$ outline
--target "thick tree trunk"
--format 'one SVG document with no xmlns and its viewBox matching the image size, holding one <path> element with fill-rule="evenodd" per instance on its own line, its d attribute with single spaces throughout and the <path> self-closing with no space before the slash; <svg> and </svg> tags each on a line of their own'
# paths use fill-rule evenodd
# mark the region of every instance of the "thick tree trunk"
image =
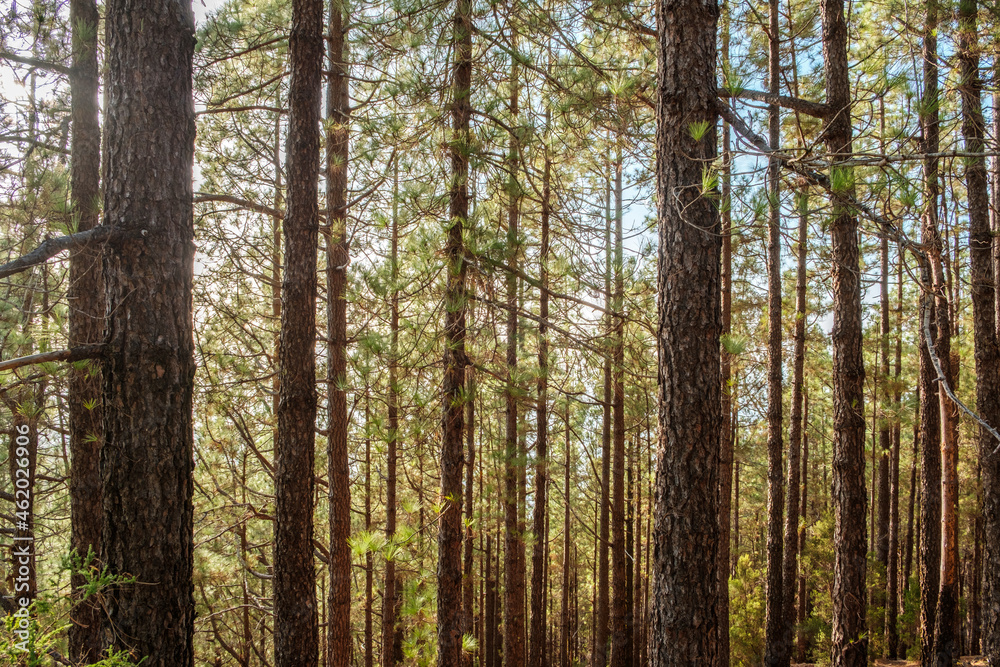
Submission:
<svg viewBox="0 0 1000 667">
<path fill-rule="evenodd" d="M 71 204 L 77 231 L 88 231 L 99 224 L 100 129 L 99 125 L 97 41 L 99 15 L 95 0 L 71 0 L 70 19 L 73 29 L 73 72 L 70 77 L 72 125 L 71 161 Z M 100 559 L 101 525 L 101 491 L 100 450 L 103 437 L 100 372 L 97 363 L 86 368 L 70 370 L 69 399 L 69 420 L 71 464 L 70 475 L 71 547 L 82 560 L 92 551 L 95 567 Z M 82 248 L 71 251 L 67 300 L 69 308 L 69 347 L 99 343 L 103 341 L 104 308 L 101 255 L 98 248 Z M 79 664 L 96 663 L 101 652 L 100 607 L 95 598 L 77 603 L 72 612 L 68 638 L 70 659 Z M 70 576 L 74 597 L 78 597 L 87 577 L 80 571 Z"/>
<path fill-rule="evenodd" d="M 716 29 L 719 13 L 716 1 L 664 0 L 658 2 L 656 166 L 659 247 L 658 266 L 659 439 L 655 494 L 648 664 L 657 667 L 718 663 L 719 566 L 718 475 L 721 435 L 719 338 L 721 333 L 720 284 L 721 236 L 717 203 L 711 199 L 712 192 L 701 193 L 704 166 L 716 158 L 716 132 L 691 133 L 692 123 L 714 128 L 716 120 Z"/>
<path fill-rule="evenodd" d="M 291 80 L 289 97 L 290 109 L 286 164 L 288 179 L 288 204 L 284 222 L 285 270 L 282 283 L 281 339 L 279 353 L 279 395 L 277 440 L 275 448 L 275 479 L 276 509 L 274 572 L 274 646 L 276 667 L 315 667 L 319 651 L 315 569 L 313 555 L 314 454 L 316 405 L 315 356 L 316 325 L 315 312 L 317 274 L 319 137 L 322 57 L 323 5 L 317 0 L 294 0 L 290 42 Z"/>
<path fill-rule="evenodd" d="M 328 433 L 327 440 L 330 555 L 326 637 L 326 667 L 348 667 L 351 655 L 351 551 L 348 542 L 351 531 L 350 473 L 348 456 L 347 363 L 347 304 L 346 300 L 347 268 L 350 262 L 347 235 L 348 176 L 350 115 L 349 70 L 346 45 L 349 16 L 345 15 L 347 5 L 335 2 L 331 4 L 328 24 L 329 60 L 330 76 L 327 91 L 326 158 L 327 209 L 330 226 L 325 239 L 326 249 L 328 360 L 326 380 L 328 396 Z"/>
<path fill-rule="evenodd" d="M 862 352 L 862 339 L 858 224 L 849 207 L 836 200 L 831 225 L 834 323 L 832 331 L 834 432 L 833 445 L 833 496 L 835 520 L 834 535 L 835 567 L 833 592 L 832 663 L 834 667 L 865 667 L 867 663 L 866 608 L 866 506 L 864 448 L 865 423 L 863 386 L 865 373 Z M 843 0 L 822 0 L 823 46 L 827 87 L 827 102 L 833 112 L 825 122 L 826 142 L 834 173 L 841 169 L 836 163 L 851 156 L 852 149 L 851 106 L 847 51 L 847 34 Z M 853 186 L 845 185 L 846 194 L 853 195 Z"/>
<path fill-rule="evenodd" d="M 143 232 L 139 238 L 105 247 L 104 264 L 108 318 L 105 338 L 108 350 L 103 368 L 104 436 L 101 459 L 103 519 L 100 554 L 111 575 L 130 575 L 143 584 L 118 586 L 105 597 L 105 644 L 143 658 L 150 667 L 189 667 L 194 664 L 193 537 L 192 477 L 193 463 L 192 399 L 194 373 L 192 321 L 193 230 L 192 171 L 195 128 L 192 94 L 192 59 L 195 40 L 191 4 L 154 5 L 133 0 L 113 0 L 106 5 L 107 87 L 105 186 L 105 216 L 125 231 Z"/>
<path fill-rule="evenodd" d="M 977 157 L 968 159 L 966 170 L 966 186 L 969 198 L 969 225 L 971 260 L 971 272 L 975 349 L 977 407 L 980 417 L 995 428 L 1000 426 L 1000 348 L 998 344 L 995 302 L 996 277 L 993 262 L 985 158 Z M 984 535 L 982 609 L 982 649 L 991 664 L 1000 664 L 1000 545 L 995 537 L 1000 533 L 1000 455 L 995 453 L 1000 444 L 984 429 L 980 428 L 978 439 L 982 485 L 982 530 Z M 981 82 L 978 71 L 976 0 L 962 0 L 959 5 L 960 50 L 959 58 L 965 149 L 979 155 L 984 149 L 984 123 L 981 106 Z"/>
</svg>

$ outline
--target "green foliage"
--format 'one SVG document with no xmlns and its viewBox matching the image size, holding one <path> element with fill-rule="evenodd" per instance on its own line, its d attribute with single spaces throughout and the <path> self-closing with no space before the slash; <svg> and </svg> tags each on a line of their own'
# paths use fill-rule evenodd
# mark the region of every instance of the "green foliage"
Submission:
<svg viewBox="0 0 1000 667">
<path fill-rule="evenodd" d="M 752 565 L 749 555 L 744 554 L 739 557 L 733 576 L 729 579 L 730 609 L 730 639 L 732 664 L 737 667 L 752 667 L 762 663 L 764 653 L 765 589 L 764 570 L 756 568 Z"/>
</svg>

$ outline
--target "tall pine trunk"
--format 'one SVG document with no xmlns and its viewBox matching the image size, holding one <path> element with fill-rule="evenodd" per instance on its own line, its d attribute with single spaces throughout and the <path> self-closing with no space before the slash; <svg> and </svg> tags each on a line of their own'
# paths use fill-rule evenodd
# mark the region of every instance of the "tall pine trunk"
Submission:
<svg viewBox="0 0 1000 667">
<path fill-rule="evenodd" d="M 319 651 L 315 569 L 313 555 L 314 448 L 317 405 L 315 363 L 318 226 L 318 190 L 323 14 L 323 3 L 318 0 L 294 0 L 289 47 L 291 74 L 289 97 L 290 110 L 286 163 L 288 183 L 287 210 L 284 221 L 284 271 L 282 283 L 281 337 L 279 352 L 279 394 L 277 440 L 275 447 L 275 477 L 276 511 L 273 595 L 274 599 L 274 646 L 276 667 L 315 667 Z"/>
<path fill-rule="evenodd" d="M 347 268 L 350 262 L 347 238 L 347 222 L 350 103 L 346 41 L 349 18 L 346 4 L 334 0 L 330 7 L 328 26 L 330 76 L 327 91 L 326 164 L 327 203 L 329 230 L 326 236 L 326 250 L 328 361 L 326 380 L 328 396 L 328 433 L 327 440 L 330 555 L 329 570 L 330 583 L 327 602 L 326 667 L 347 667 L 350 658 L 351 552 L 348 542 L 351 533 L 350 478 L 348 454 L 347 365 L 347 327 L 346 298 Z"/>
<path fill-rule="evenodd" d="M 767 497 L 767 545 L 765 627 L 765 649 L 764 664 L 768 667 L 786 667 L 789 663 L 790 636 L 784 624 L 783 583 L 783 524 L 784 494 L 782 424 L 782 337 L 780 167 L 777 158 L 771 157 L 768 164 L 767 183 L 769 215 L 767 252 L 768 316 L 767 465 L 768 490 Z M 772 95 L 780 94 L 779 0 L 769 0 L 769 89 Z M 780 109 L 776 103 L 769 106 L 769 141 L 771 146 L 780 146 Z"/>
<path fill-rule="evenodd" d="M 863 386 L 865 373 L 863 366 L 858 224 L 849 206 L 835 199 L 831 231 L 832 243 L 831 256 L 833 283 L 833 326 L 832 331 L 834 431 L 833 442 L 833 498 L 835 519 L 834 538 L 835 563 L 834 568 L 832 635 L 832 666 L 837 667 L 865 667 L 867 663 L 866 610 L 866 532 L 867 500 L 865 488 L 864 437 L 865 431 Z M 848 74 L 847 35 L 843 0 L 821 0 L 823 44 L 829 115 L 825 122 L 826 146 L 830 155 L 832 179 L 846 181 L 839 185 L 847 195 L 854 195 L 847 168 L 837 165 L 852 154 L 851 94 Z"/>
<path fill-rule="evenodd" d="M 654 667 L 712 665 L 718 661 L 719 574 L 718 475 L 721 435 L 719 338 L 721 334 L 720 283 L 721 238 L 718 209 L 711 192 L 701 193 L 704 166 L 716 158 L 716 75 L 716 30 L 719 13 L 716 1 L 662 0 L 656 3 L 657 29 L 656 179 L 658 215 L 658 394 L 660 435 L 658 444 L 650 595 L 649 664 Z"/>
<path fill-rule="evenodd" d="M 931 664 L 933 652 L 934 624 L 940 578 L 941 500 L 940 492 L 941 470 L 939 443 L 941 428 L 936 376 L 928 349 L 937 339 L 935 306 L 932 298 L 924 297 L 920 300 L 920 330 L 921 348 L 919 370 L 920 398 L 920 532 L 919 536 L 920 628 L 921 656 L 924 666 Z M 939 148 L 937 40 L 937 0 L 927 0 L 923 40 L 923 68 L 924 82 L 920 117 L 923 139 L 922 152 L 933 155 Z M 925 245 L 933 244 L 937 234 L 938 194 L 938 159 L 932 156 L 924 159 L 924 210 L 922 216 L 921 239 Z M 930 267 L 925 263 L 921 268 L 921 283 L 927 287 L 933 282 Z M 925 337 L 923 321 L 930 318 L 930 341 Z"/>
<path fill-rule="evenodd" d="M 503 663 L 505 667 L 521 667 L 525 661 L 525 601 L 524 580 L 525 572 L 523 536 L 520 529 L 520 481 L 525 462 L 521 460 L 518 441 L 519 429 L 517 398 L 518 326 L 518 302 L 519 280 L 513 270 L 506 274 L 506 300 L 507 312 L 506 335 L 506 403 L 504 477 L 505 484 L 504 507 L 505 518 Z M 519 258 L 519 184 L 517 179 L 519 167 L 517 136 L 511 135 L 508 155 L 507 248 L 507 264 L 516 271 Z M 512 59 L 510 83 L 510 113 L 514 119 L 518 114 L 518 67 L 516 59 Z M 512 41 L 516 46 L 516 35 Z"/>
<path fill-rule="evenodd" d="M 143 584 L 116 586 L 104 600 L 109 645 L 118 650 L 129 650 L 151 667 L 189 667 L 194 664 L 193 539 L 193 447 L 192 406 L 194 374 L 192 304 L 193 252 L 192 171 L 195 129 L 192 84 L 194 24 L 190 3 L 158 5 L 132 0 L 112 0 L 106 4 L 107 86 L 105 185 L 105 216 L 133 237 L 105 248 L 104 267 L 108 318 L 105 337 L 107 348 L 103 370 L 104 445 L 101 451 L 103 521 L 101 533 L 101 556 L 111 575 L 130 575 Z"/>
<path fill-rule="evenodd" d="M 544 608 L 545 596 L 543 576 L 548 558 L 546 542 L 543 538 L 547 513 L 547 490 L 548 478 L 547 467 L 548 417 L 547 393 L 548 355 L 547 323 L 549 311 L 548 278 L 550 182 L 551 161 L 546 148 L 544 158 L 540 223 L 541 227 L 539 308 L 538 349 L 539 374 L 537 382 L 535 495 L 533 525 L 534 542 L 532 552 L 531 607 L 529 654 L 529 667 L 542 667 L 546 664 L 544 651 L 546 631 Z"/>
<path fill-rule="evenodd" d="M 399 335 L 399 283 L 398 246 L 399 242 L 398 187 L 398 159 L 393 160 L 393 186 L 390 271 L 391 279 L 389 376 L 387 457 L 386 470 L 386 519 L 385 534 L 387 543 L 392 544 L 396 530 L 397 450 L 399 435 L 398 339 Z M 396 587 L 395 559 L 391 557 L 386 560 L 383 588 L 382 613 L 382 644 L 381 667 L 391 667 L 396 664 L 394 649 L 397 619 L 395 614 L 397 594 Z"/>
<path fill-rule="evenodd" d="M 806 263 L 808 240 L 808 196 L 804 191 L 796 194 L 799 216 L 799 231 L 797 249 L 796 300 L 791 415 L 790 421 L 786 511 L 785 522 L 783 564 L 783 623 L 788 645 L 787 655 L 791 658 L 797 618 L 794 592 L 798 589 L 798 572 L 801 468 L 800 455 L 803 439 L 803 397 L 807 284 Z"/>
<path fill-rule="evenodd" d="M 466 312 L 467 302 L 464 232 L 469 216 L 469 200 L 468 185 L 471 107 L 472 51 L 472 0 L 456 0 L 452 37 L 455 49 L 451 107 L 452 133 L 450 144 L 451 164 L 450 204 L 446 248 L 445 336 L 441 465 L 441 498 L 443 505 L 438 534 L 438 667 L 459 667 L 462 644 L 461 585 L 462 574 L 461 563 L 462 528 L 461 522 L 464 410 Z"/>
<path fill-rule="evenodd" d="M 613 273 L 614 279 L 612 337 L 612 418 L 613 427 L 612 474 L 612 572 L 613 594 L 611 616 L 612 638 L 611 667 L 629 667 L 632 656 L 632 611 L 629 602 L 631 588 L 628 583 L 627 573 L 629 569 L 627 532 L 626 527 L 625 471 L 626 465 L 623 368 L 624 362 L 624 308 L 623 290 L 622 165 L 621 151 L 619 147 L 613 166 L 614 174 L 615 208 Z"/>
</svg>

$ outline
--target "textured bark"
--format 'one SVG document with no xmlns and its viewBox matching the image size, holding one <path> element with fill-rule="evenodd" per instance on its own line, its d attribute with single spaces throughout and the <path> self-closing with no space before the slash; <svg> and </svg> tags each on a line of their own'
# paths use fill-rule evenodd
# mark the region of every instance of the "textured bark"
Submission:
<svg viewBox="0 0 1000 667">
<path fill-rule="evenodd" d="M 799 663 L 805 663 L 809 640 L 805 631 L 805 622 L 807 618 L 808 606 L 808 593 L 806 572 L 800 568 L 798 576 L 798 594 L 796 618 L 797 622 L 796 650 L 795 661 Z M 803 428 L 802 435 L 802 466 L 801 471 L 802 489 L 799 513 L 802 519 L 798 529 L 797 541 L 799 554 L 804 553 L 806 538 L 807 511 L 809 480 L 809 440 L 807 428 Z M 808 426 L 808 395 L 804 395 L 803 424 Z"/>
<path fill-rule="evenodd" d="M 893 425 L 890 473 L 890 493 L 888 553 L 886 576 L 886 623 L 885 627 L 886 647 L 885 657 L 895 660 L 899 652 L 898 613 L 900 606 L 900 593 L 901 588 L 900 581 L 899 535 L 900 531 L 899 500 L 901 427 L 899 417 L 901 410 L 902 324 L 903 301 L 902 296 L 903 267 L 902 256 L 897 257 L 897 310 L 894 378 L 895 384 L 893 403 L 896 414 Z"/>
<path fill-rule="evenodd" d="M 985 158 L 969 158 L 966 164 L 966 184 L 969 200 L 970 270 L 975 348 L 977 410 L 981 418 L 994 427 L 1000 426 L 1000 348 L 998 344 L 995 302 L 996 279 L 992 254 L 993 239 L 990 228 Z M 984 537 L 982 564 L 982 649 L 990 664 L 1000 664 L 1000 545 L 994 537 L 1000 533 L 1000 455 L 994 453 L 1000 444 L 980 427 L 978 438 L 982 484 L 982 533 Z M 959 59 L 965 150 L 976 153 L 983 153 L 985 129 L 981 105 L 982 82 L 978 74 L 979 61 L 977 43 L 977 0 L 962 0 L 959 5 L 960 39 Z"/>
<path fill-rule="evenodd" d="M 273 592 L 274 600 L 274 650 L 276 667 L 315 667 L 319 651 L 315 569 L 313 555 L 314 446 L 317 403 L 315 368 L 317 255 L 318 239 L 318 190 L 323 13 L 323 4 L 318 0 L 294 0 L 292 10 L 292 28 L 289 43 L 291 76 L 289 95 L 290 114 L 286 153 L 286 171 L 288 179 L 287 211 L 284 220 L 284 273 L 282 279 L 281 335 L 279 353 L 279 394 L 277 438 L 275 449 L 275 475 L 276 513 Z"/>
<path fill-rule="evenodd" d="M 346 3 L 332 2 L 327 27 L 329 50 L 329 81 L 327 89 L 326 156 L 326 196 L 329 230 L 325 235 L 326 250 L 328 361 L 326 380 L 328 396 L 327 441 L 329 524 L 329 588 L 327 602 L 326 667 L 348 667 L 351 655 L 351 550 L 348 542 L 351 531 L 350 477 L 348 452 L 347 355 L 346 271 L 350 262 L 347 236 L 350 105 L 348 56 L 346 46 L 349 17 Z"/>
<path fill-rule="evenodd" d="M 628 581 L 629 562 L 626 523 L 625 475 L 626 461 L 624 407 L 624 341 L 623 286 L 622 263 L 623 258 L 622 199 L 622 162 L 620 150 L 613 165 L 614 173 L 615 215 L 614 234 L 614 290 L 612 304 L 614 315 L 612 326 L 612 417 L 613 428 L 612 473 L 612 574 L 613 594 L 611 612 L 612 646 L 610 664 L 614 667 L 626 667 L 631 664 L 633 622 L 631 606 L 629 602 L 631 590 Z"/>
<path fill-rule="evenodd" d="M 373 552 L 369 549 L 365 555 L 365 587 L 364 630 L 365 644 L 364 663 L 365 667 L 373 667 L 374 662 L 373 641 L 373 577 L 374 573 Z M 372 524 L 371 497 L 371 439 L 366 434 L 365 443 L 365 494 L 364 498 L 365 514 L 365 530 L 370 533 Z M 365 419 L 366 429 L 371 424 L 370 411 L 370 399 L 366 389 Z"/>
<path fill-rule="evenodd" d="M 767 257 L 768 303 L 768 340 L 767 475 L 768 479 L 767 502 L 768 515 L 765 608 L 765 647 L 764 664 L 768 667 L 786 667 L 790 659 L 790 630 L 784 622 L 783 557 L 783 522 L 784 496 L 782 422 L 782 298 L 781 261 L 780 166 L 777 159 L 772 157 L 768 163 L 767 182 L 769 211 Z M 769 0 L 769 87 L 772 95 L 780 94 L 779 11 L 779 0 Z M 780 146 L 780 107 L 772 103 L 769 107 L 769 143 L 773 146 Z"/>
<path fill-rule="evenodd" d="M 547 461 L 548 421 L 547 389 L 548 355 L 547 323 L 548 315 L 548 277 L 550 182 L 551 161 L 546 150 L 544 159 L 540 224 L 541 228 L 539 310 L 538 346 L 539 376 L 537 382 L 535 495 L 532 533 L 535 537 L 532 552 L 531 606 L 529 653 L 529 667 L 542 667 L 545 663 L 546 629 L 544 607 L 546 602 L 543 577 L 548 559 L 546 541 L 542 539 L 547 515 L 547 488 L 548 482 Z"/>
<path fill-rule="evenodd" d="M 95 0 L 71 0 L 70 19 L 73 29 L 73 71 L 70 77 L 72 125 L 71 156 L 71 204 L 77 231 L 87 231 L 99 225 L 100 129 L 99 125 L 97 44 L 98 12 Z M 98 363 L 82 369 L 71 368 L 68 398 L 71 464 L 70 474 L 71 548 L 83 559 L 92 551 L 96 564 L 100 557 L 101 501 L 100 449 L 103 438 L 101 398 L 101 379 Z M 85 247 L 71 251 L 68 293 L 70 347 L 101 343 L 103 338 L 104 308 L 101 255 L 100 249 Z M 96 662 L 101 651 L 100 608 L 95 598 L 77 603 L 72 612 L 68 638 L 70 660 L 80 664 Z M 70 579 L 76 597 L 88 577 L 75 572 Z"/>
<path fill-rule="evenodd" d="M 498 654 L 500 650 L 497 644 L 498 626 L 497 597 L 495 575 L 493 570 L 492 537 L 488 535 L 486 539 L 486 543 L 484 556 L 485 560 L 485 578 L 484 645 L 484 667 L 499 667 Z"/>
<path fill-rule="evenodd" d="M 570 584 L 571 550 L 573 542 L 571 535 L 570 491 L 570 473 L 573 465 L 570 438 L 570 425 L 569 402 L 566 402 L 564 418 L 565 424 L 565 462 L 563 495 L 564 501 L 563 532 L 564 537 L 562 562 L 563 568 L 561 610 L 561 616 L 560 667 L 571 667 L 572 662 L 571 639 L 571 617 L 569 612 L 570 600 Z"/>
<path fill-rule="evenodd" d="M 804 192 L 797 195 L 799 214 L 799 232 L 797 248 L 796 301 L 791 412 L 790 421 L 786 511 L 784 529 L 783 575 L 783 627 L 788 644 L 787 654 L 790 660 L 795 635 L 796 617 L 795 592 L 798 587 L 799 525 L 800 519 L 800 482 L 801 472 L 800 455 L 803 437 L 803 398 L 807 275 L 806 270 L 806 257 L 808 242 L 808 197 Z"/>
<path fill-rule="evenodd" d="M 393 161 L 393 194 L 391 250 L 391 272 L 392 286 L 391 291 L 389 380 L 387 461 L 386 470 L 386 523 L 385 532 L 387 543 L 391 544 L 395 536 L 396 525 L 397 450 L 399 429 L 398 344 L 399 322 L 399 288 L 398 261 L 399 221 L 398 210 L 398 161 Z M 382 624 L 382 667 L 391 667 L 395 664 L 394 641 L 397 619 L 395 614 L 397 593 L 395 589 L 396 578 L 394 558 L 387 558 L 383 591 Z"/>
<path fill-rule="evenodd" d="M 518 297 L 519 279 L 512 270 L 506 277 L 506 294 L 507 312 L 506 335 L 507 339 L 506 360 L 507 368 L 504 477 L 505 481 L 504 510 L 505 515 L 503 664 L 507 667 L 519 667 L 525 663 L 525 597 L 524 584 L 525 572 L 523 536 L 520 529 L 520 482 L 525 463 L 519 455 L 518 437 L 517 374 L 518 350 Z M 516 270 L 520 255 L 518 245 L 519 201 L 517 176 L 519 168 L 517 137 L 511 135 L 507 162 L 509 177 L 507 211 L 507 264 Z M 510 113 L 516 119 L 518 112 L 518 64 L 513 60 L 511 67 Z"/>
<path fill-rule="evenodd" d="M 704 165 L 716 158 L 716 132 L 707 132 L 697 140 L 688 129 L 692 123 L 703 123 L 710 129 L 716 123 L 716 27 L 719 13 L 716 1 L 662 0 L 657 5 L 656 179 L 658 212 L 658 393 L 660 430 L 655 491 L 649 640 L 649 664 L 655 667 L 690 665 L 716 665 L 718 661 L 719 568 L 718 475 L 721 431 L 719 338 L 721 333 L 720 284 L 721 237 L 718 210 L 710 192 L 700 194 Z"/>
<path fill-rule="evenodd" d="M 437 631 L 439 667 L 459 667 L 462 643 L 461 585 L 462 574 L 461 561 L 462 528 L 461 521 L 464 414 L 463 394 L 465 381 L 466 289 L 464 230 L 469 214 L 468 176 L 469 172 L 468 148 L 471 111 L 472 43 L 472 9 L 470 0 L 456 0 L 452 35 L 455 51 L 451 105 L 452 135 L 450 139 L 451 169 L 450 203 L 446 249 L 445 335 L 441 465 L 441 498 L 443 506 L 438 535 L 438 624 Z"/>
<path fill-rule="evenodd" d="M 463 634 L 474 635 L 474 544 L 475 532 L 473 528 L 475 517 L 473 498 L 476 450 L 475 435 L 475 407 L 476 381 L 474 369 L 467 366 L 466 419 L 465 427 L 468 456 L 465 463 L 465 500 L 463 509 L 467 521 L 463 546 L 463 599 L 462 603 L 463 621 Z M 464 667 L 472 667 L 473 652 L 462 652 L 462 660 Z"/>
<path fill-rule="evenodd" d="M 863 365 L 858 230 L 857 220 L 848 207 L 838 201 L 835 205 L 831 224 L 834 318 L 832 332 L 833 396 L 834 419 L 832 492 L 835 518 L 834 537 L 835 566 L 833 591 L 832 662 L 833 667 L 864 667 L 867 663 L 866 608 L 866 533 L 867 499 L 865 488 L 864 438 L 865 430 L 863 387 L 865 372 Z M 822 0 L 823 46 L 828 103 L 834 113 L 825 123 L 827 152 L 831 155 L 832 171 L 843 170 L 837 163 L 850 156 L 852 149 L 851 106 L 848 72 L 847 37 L 843 0 Z M 853 185 L 847 185 L 845 193 L 853 198 Z"/>
<path fill-rule="evenodd" d="M 941 472 L 939 445 L 941 426 L 937 384 L 933 381 L 936 376 L 927 347 L 922 324 L 919 373 L 920 391 L 920 531 L 919 540 L 920 624 L 921 656 L 924 666 L 932 664 L 934 624 L 940 578 L 941 500 L 940 494 Z M 924 88 L 920 106 L 924 153 L 936 153 L 939 147 L 937 41 L 937 0 L 927 0 L 923 42 L 923 60 Z M 932 156 L 924 160 L 924 209 L 922 217 L 921 241 L 929 245 L 941 242 L 937 237 L 938 175 L 938 160 Z M 930 308 L 931 336 L 936 337 L 936 315 L 932 299 L 922 298 L 920 304 L 920 322 L 924 322 L 926 309 Z M 921 283 L 931 285 L 930 267 L 925 264 L 921 270 Z"/>
<path fill-rule="evenodd" d="M 195 128 L 192 94 L 193 16 L 189 3 L 153 4 L 128 0 L 114 0 L 106 5 L 107 99 L 104 214 L 125 232 L 143 231 L 138 239 L 108 246 L 103 256 L 108 318 L 105 338 L 108 347 L 103 368 L 104 440 L 101 456 L 103 522 L 100 553 L 111 575 L 131 575 L 143 584 L 118 586 L 105 597 L 104 644 L 145 658 L 144 666 L 185 667 L 193 665 L 194 607 L 192 581 L 193 557 L 192 488 L 193 453 L 192 398 L 194 373 L 192 319 L 193 232 L 192 169 Z"/>
<path fill-rule="evenodd" d="M 881 275 L 880 318 L 880 353 L 881 365 L 878 383 L 881 406 L 878 419 L 878 437 L 877 452 L 878 456 L 877 479 L 877 520 L 875 538 L 875 555 L 883 573 L 888 573 L 890 488 L 891 442 L 891 429 L 888 417 L 891 399 L 889 373 L 889 338 L 890 334 L 888 284 L 889 263 L 888 238 L 884 235 L 881 239 L 880 258 Z M 881 598 L 881 592 L 875 592 L 875 603 Z"/>
</svg>

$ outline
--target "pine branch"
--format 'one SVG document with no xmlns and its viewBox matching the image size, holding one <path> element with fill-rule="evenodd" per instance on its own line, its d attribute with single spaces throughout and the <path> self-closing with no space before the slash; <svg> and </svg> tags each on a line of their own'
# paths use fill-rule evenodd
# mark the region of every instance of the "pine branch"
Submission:
<svg viewBox="0 0 1000 667">
<path fill-rule="evenodd" d="M 30 57 L 20 56 L 10 52 L 4 51 L 0 51 L 0 58 L 26 65 L 35 68 L 59 73 L 68 76 L 72 75 L 72 68 L 61 64 Z"/>
<path fill-rule="evenodd" d="M 11 370 L 30 365 L 58 361 L 67 361 L 71 362 L 100 357 L 105 349 L 105 344 L 90 344 L 74 347 L 69 349 L 36 354 L 3 361 L 0 361 L 0 371 Z"/>
<path fill-rule="evenodd" d="M 0 266 L 0 279 L 18 273 L 45 262 L 56 255 L 66 250 L 75 249 L 110 240 L 117 235 L 118 231 L 115 227 L 101 225 L 87 231 L 45 240 L 39 246 L 29 253 Z"/>
</svg>

